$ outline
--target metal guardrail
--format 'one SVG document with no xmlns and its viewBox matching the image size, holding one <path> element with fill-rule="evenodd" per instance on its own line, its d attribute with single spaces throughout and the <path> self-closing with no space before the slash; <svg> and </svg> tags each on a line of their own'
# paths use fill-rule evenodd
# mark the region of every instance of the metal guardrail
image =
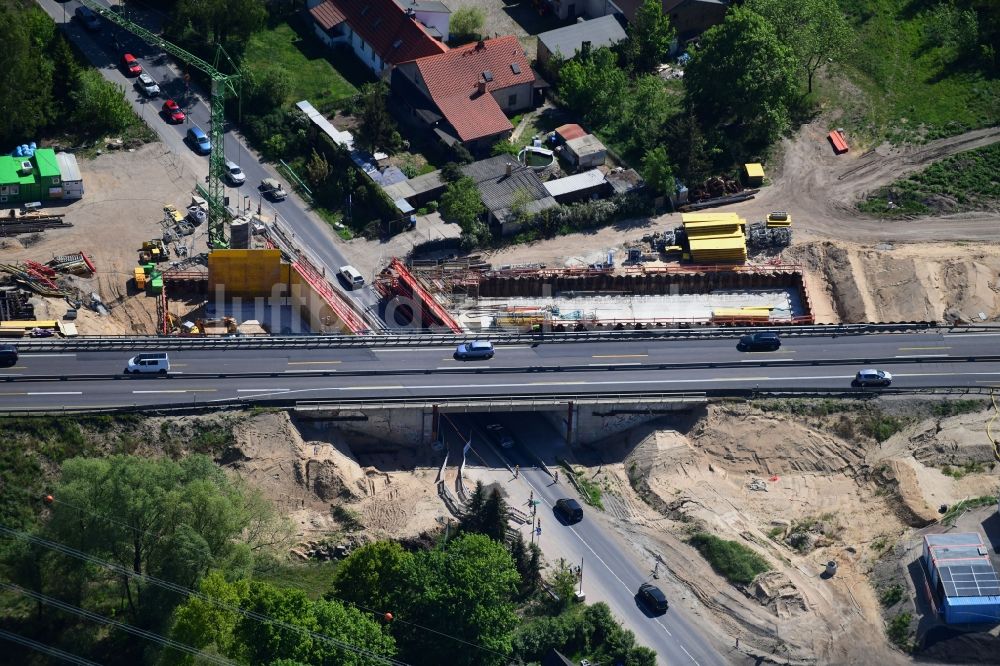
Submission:
<svg viewBox="0 0 1000 666">
<path fill-rule="evenodd" d="M 195 373 L 160 375 L 86 374 L 70 375 L 0 375 L 0 382 L 97 381 L 113 380 L 119 381 L 186 380 L 251 378 L 328 377 L 442 375 L 531 374 L 554 373 L 600 373 L 614 371 L 688 370 L 763 367 L 774 368 L 820 366 L 856 366 L 943 363 L 1000 363 L 1000 355 L 985 355 L 973 356 L 950 356 L 946 355 L 903 357 L 880 357 L 825 359 L 797 359 L 722 361 L 710 361 L 592 365 L 483 366 L 471 365 L 467 366 L 387 369 L 327 370 L 296 372 L 293 376 L 284 371 Z"/>
<path fill-rule="evenodd" d="M 294 408 L 308 406 L 313 408 L 366 410 L 399 407 L 417 407 L 430 403 L 443 406 L 453 401 L 480 405 L 487 407 L 506 403 L 517 404 L 529 402 L 535 405 L 563 406 L 568 402 L 601 401 L 625 403 L 641 400 L 677 401 L 698 395 L 708 399 L 734 399 L 751 400 L 769 398 L 809 398 L 813 397 L 834 398 L 873 399 L 884 396 L 990 395 L 996 389 L 980 386 L 943 386 L 920 388 L 846 389 L 838 388 L 766 389 L 711 389 L 703 392 L 678 394 L 643 391 L 591 394 L 585 395 L 560 393 L 538 394 L 523 397 L 486 395 L 478 396 L 438 396 L 432 399 L 416 397 L 387 398 L 378 400 L 367 398 L 345 398 L 327 401 L 299 401 L 292 399 L 270 398 L 262 401 L 251 397 L 205 403 L 126 405 L 102 407 L 41 409 L 34 408 L 14 409 L 8 408 L 0 411 L 1 416 L 10 416 L 141 412 L 145 414 L 191 413 L 224 409 L 244 409 L 250 407 Z"/>
<path fill-rule="evenodd" d="M 426 333 L 395 335 L 260 336 L 221 338 L 200 338 L 112 336 L 64 339 L 21 339 L 16 342 L 23 352 L 144 351 L 258 349 L 319 349 L 372 347 L 447 346 L 475 340 L 488 339 L 499 345 L 533 343 L 551 344 L 593 342 L 623 342 L 636 340 L 730 338 L 775 327 L 758 326 L 729 327 L 679 328 L 653 328 L 634 330 L 569 332 L 539 334 L 496 331 L 462 334 Z M 930 330 L 949 333 L 1000 332 L 1000 326 L 939 327 L 936 322 L 797 326 L 793 328 L 781 327 L 782 337 L 847 336 L 922 332 Z"/>
</svg>

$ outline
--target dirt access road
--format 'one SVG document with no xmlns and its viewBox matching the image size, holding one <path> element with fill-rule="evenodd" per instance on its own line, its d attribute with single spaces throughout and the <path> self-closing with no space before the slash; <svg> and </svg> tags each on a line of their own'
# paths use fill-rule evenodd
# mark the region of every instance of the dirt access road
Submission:
<svg viewBox="0 0 1000 666">
<path fill-rule="evenodd" d="M 865 194 L 921 169 L 945 157 L 1000 141 L 1000 127 L 984 128 L 921 145 L 891 146 L 885 143 L 870 151 L 834 156 L 827 140 L 827 124 L 822 120 L 804 126 L 794 138 L 783 140 L 780 161 L 769 169 L 774 181 L 753 200 L 724 208 L 750 219 L 761 219 L 772 210 L 787 210 L 792 212 L 797 239 L 829 239 L 859 242 L 908 242 L 954 240 L 996 240 L 996 232 L 1000 217 L 997 213 L 967 213 L 888 222 L 864 217 L 857 211 L 856 204 Z"/>
</svg>

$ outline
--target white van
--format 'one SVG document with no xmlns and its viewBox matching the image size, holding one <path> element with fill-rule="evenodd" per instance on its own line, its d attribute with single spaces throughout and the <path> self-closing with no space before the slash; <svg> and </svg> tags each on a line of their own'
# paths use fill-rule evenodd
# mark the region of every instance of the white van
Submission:
<svg viewBox="0 0 1000 666">
<path fill-rule="evenodd" d="M 361 273 L 351 265 L 340 267 L 339 273 L 352 289 L 364 286 L 365 280 Z"/>
<path fill-rule="evenodd" d="M 169 359 L 167 353 L 163 352 L 157 352 L 155 353 L 146 353 L 138 354 L 129 359 L 127 366 L 124 371 L 125 374 L 133 374 L 154 373 L 164 375 L 168 373 L 170 369 Z"/>
</svg>

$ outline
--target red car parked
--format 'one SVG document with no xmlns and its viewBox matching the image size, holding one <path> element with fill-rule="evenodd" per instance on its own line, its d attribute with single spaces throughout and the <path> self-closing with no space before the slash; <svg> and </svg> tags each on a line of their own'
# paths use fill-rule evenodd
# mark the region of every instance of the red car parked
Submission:
<svg viewBox="0 0 1000 666">
<path fill-rule="evenodd" d="M 167 99 L 162 106 L 162 112 L 167 120 L 172 123 L 182 123 L 185 119 L 185 115 L 176 102 L 171 99 Z"/>
<path fill-rule="evenodd" d="M 137 76 L 143 72 L 142 67 L 134 56 L 129 53 L 125 53 L 122 57 L 122 66 L 129 75 Z"/>
</svg>

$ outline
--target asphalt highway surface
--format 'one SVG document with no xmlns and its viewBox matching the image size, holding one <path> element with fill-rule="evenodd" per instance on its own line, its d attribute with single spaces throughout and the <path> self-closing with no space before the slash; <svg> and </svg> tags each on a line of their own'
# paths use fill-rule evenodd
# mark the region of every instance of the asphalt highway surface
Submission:
<svg viewBox="0 0 1000 666">
<path fill-rule="evenodd" d="M 436 399 L 517 396 L 610 394 L 641 390 L 651 392 L 692 392 L 715 388 L 786 390 L 818 388 L 848 389 L 857 370 L 871 366 L 893 373 L 893 387 L 1000 386 L 1000 361 L 976 358 L 1000 353 L 1000 333 L 932 333 L 787 338 L 779 351 L 750 353 L 736 351 L 734 339 L 682 339 L 526 344 L 497 347 L 496 357 L 488 361 L 456 361 L 451 346 L 339 348 L 326 349 L 180 350 L 170 351 L 171 372 L 166 376 L 123 374 L 130 352 L 31 353 L 30 345 L 24 345 L 17 365 L 0 369 L 0 409 L 42 409 L 182 404 L 243 400 L 315 400 L 414 398 Z M 681 364 L 701 367 L 659 367 Z"/>
</svg>

